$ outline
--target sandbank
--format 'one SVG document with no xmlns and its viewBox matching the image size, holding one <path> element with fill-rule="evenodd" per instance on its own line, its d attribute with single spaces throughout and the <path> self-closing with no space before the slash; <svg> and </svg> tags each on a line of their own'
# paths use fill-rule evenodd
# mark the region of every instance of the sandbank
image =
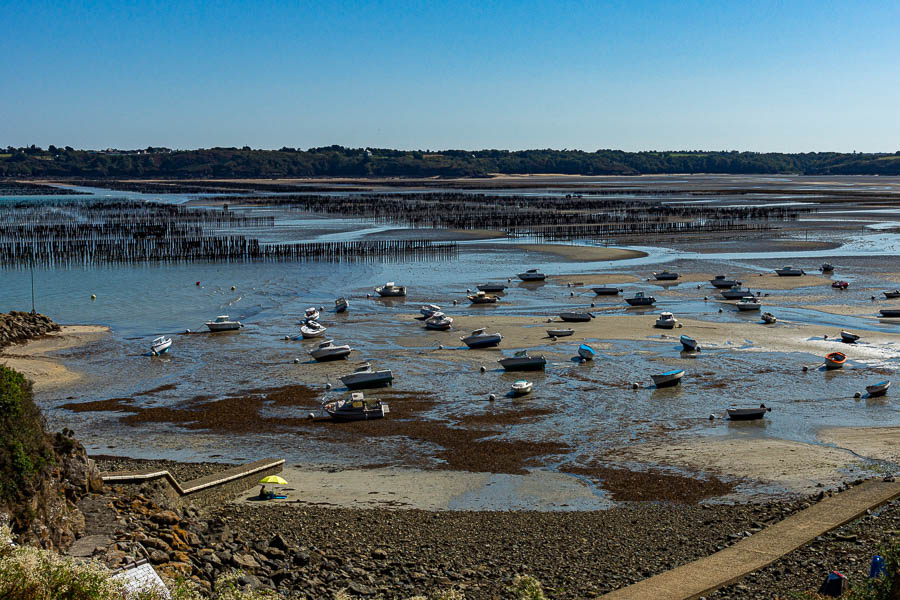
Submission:
<svg viewBox="0 0 900 600">
<path fill-rule="evenodd" d="M 280 474 L 289 484 L 277 488 L 288 498 L 275 502 L 295 504 L 300 507 L 308 505 L 331 505 L 346 508 L 396 508 L 430 510 L 558 510 L 563 509 L 594 510 L 609 508 L 612 502 L 599 496 L 584 482 L 570 475 L 542 470 L 532 471 L 525 475 L 514 475 L 449 471 L 425 471 L 401 468 L 347 469 L 315 469 L 288 466 Z M 239 495 L 234 501 L 249 504 L 257 504 L 253 499 L 259 489 L 258 485 Z"/>
<path fill-rule="evenodd" d="M 599 273 L 593 274 L 590 273 L 586 274 L 565 274 L 548 276 L 547 280 L 560 284 L 565 284 L 576 283 L 580 285 L 589 286 L 609 285 L 623 283 L 631 283 L 640 281 L 639 277 L 630 274 L 608 273 Z"/>
<path fill-rule="evenodd" d="M 619 260 L 648 256 L 645 252 L 618 248 L 611 248 L 595 246 L 583 246 L 556 244 L 524 244 L 512 246 L 526 252 L 536 252 L 550 254 L 564 258 L 571 261 L 584 262 Z"/>
<path fill-rule="evenodd" d="M 819 430 L 818 437 L 823 443 L 833 444 L 838 447 L 868 458 L 893 462 L 900 462 L 900 427 L 830 427 Z"/>
<path fill-rule="evenodd" d="M 109 333 L 109 327 L 92 325 L 61 326 L 61 331 L 51 333 L 23 344 L 6 347 L 0 354 L 0 362 L 22 373 L 33 382 L 36 391 L 55 389 L 68 385 L 80 379 L 82 374 L 69 370 L 57 358 L 47 355 L 54 352 L 84 345 L 100 339 Z"/>
<path fill-rule="evenodd" d="M 728 477 L 746 479 L 765 486 L 773 486 L 789 492 L 807 494 L 816 492 L 819 484 L 827 486 L 842 482 L 851 473 L 868 474 L 863 465 L 863 461 L 846 450 L 819 445 L 772 438 L 718 436 L 689 438 L 670 442 L 656 442 L 640 444 L 619 451 L 611 458 L 615 460 L 647 462 L 702 471 Z"/>
</svg>

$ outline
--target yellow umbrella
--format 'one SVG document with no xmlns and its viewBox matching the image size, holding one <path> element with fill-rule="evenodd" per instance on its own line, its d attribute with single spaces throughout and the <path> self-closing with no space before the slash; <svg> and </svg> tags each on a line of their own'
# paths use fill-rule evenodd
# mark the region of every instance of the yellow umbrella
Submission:
<svg viewBox="0 0 900 600">
<path fill-rule="evenodd" d="M 288 482 L 279 476 L 275 475 L 270 475 L 260 480 L 259 484 L 275 484 L 284 485 Z"/>
</svg>

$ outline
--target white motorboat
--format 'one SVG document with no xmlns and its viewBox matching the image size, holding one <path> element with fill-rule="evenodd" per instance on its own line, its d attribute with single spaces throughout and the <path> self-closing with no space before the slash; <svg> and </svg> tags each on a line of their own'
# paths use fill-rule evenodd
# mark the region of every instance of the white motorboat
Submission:
<svg viewBox="0 0 900 600">
<path fill-rule="evenodd" d="M 679 384 L 686 372 L 682 369 L 676 369 L 660 374 L 651 376 L 654 383 L 657 388 L 673 386 Z"/>
<path fill-rule="evenodd" d="M 505 370 L 515 371 L 513 370 L 543 370 L 546 364 L 546 359 L 541 355 L 532 357 L 528 355 L 526 350 L 517 351 L 513 356 L 497 360 Z"/>
<path fill-rule="evenodd" d="M 570 328 L 556 328 L 554 329 L 548 329 L 546 330 L 549 337 L 563 337 L 572 336 L 575 332 L 575 330 Z"/>
<path fill-rule="evenodd" d="M 165 336 L 161 336 L 154 339 L 151 343 L 151 355 L 160 355 L 167 352 L 170 348 L 172 344 L 172 339 Z"/>
<path fill-rule="evenodd" d="M 340 422 L 380 419 L 390 412 L 389 405 L 385 402 L 374 399 L 366 399 L 362 392 L 353 392 L 350 399 L 342 399 L 323 402 L 322 409 L 330 416 L 333 421 Z"/>
<path fill-rule="evenodd" d="M 460 340 L 465 343 L 468 347 L 473 349 L 491 347 L 499 345 L 502 340 L 502 335 L 499 333 L 486 333 L 486 328 L 481 328 L 473 331 L 469 336 L 461 337 Z"/>
<path fill-rule="evenodd" d="M 425 321 L 425 328 L 435 330 L 448 330 L 451 328 L 453 320 L 452 318 L 442 313 L 436 313 Z"/>
<path fill-rule="evenodd" d="M 310 320 L 300 327 L 301 334 L 304 339 L 309 339 L 323 336 L 328 329 L 316 321 Z"/>
<path fill-rule="evenodd" d="M 352 374 L 346 375 L 340 378 L 341 382 L 349 389 L 358 389 L 379 387 L 391 384 L 393 379 L 392 371 L 388 369 L 378 370 L 373 370 L 369 362 L 365 362 L 358 366 Z"/>
<path fill-rule="evenodd" d="M 764 312 L 761 316 L 762 320 L 767 324 L 772 324 L 776 323 L 777 319 L 776 318 L 772 313 L 768 312 Z"/>
<path fill-rule="evenodd" d="M 656 321 L 654 326 L 658 328 L 673 329 L 678 324 L 677 320 L 671 312 L 662 312 Z"/>
<path fill-rule="evenodd" d="M 529 382 L 525 380 L 520 380 L 515 382 L 511 386 L 511 391 L 514 396 L 521 396 L 526 395 L 532 392 L 533 388 L 533 382 Z"/>
<path fill-rule="evenodd" d="M 537 269 L 530 269 L 517 275 L 518 278 L 523 281 L 542 281 L 546 279 L 546 275 L 542 273 Z"/>
<path fill-rule="evenodd" d="M 437 305 L 433 304 L 426 304 L 421 307 L 419 311 L 424 317 L 429 318 L 435 314 L 441 312 L 441 307 Z"/>
<path fill-rule="evenodd" d="M 345 297 L 341 297 L 335 300 L 335 313 L 343 313 L 349 308 L 349 302 Z"/>
<path fill-rule="evenodd" d="M 499 301 L 499 297 L 495 295 L 489 295 L 483 291 L 478 291 L 476 294 L 468 295 L 467 298 L 472 304 L 494 304 Z"/>
<path fill-rule="evenodd" d="M 795 268 L 791 266 L 786 266 L 780 269 L 776 269 L 775 271 L 778 276 L 802 276 L 806 272 L 799 268 Z"/>
<path fill-rule="evenodd" d="M 383 286 L 375 287 L 375 292 L 379 294 L 379 296 L 386 297 L 399 297 L 406 296 L 407 292 L 406 286 L 398 286 L 393 282 L 388 282 Z"/>
<path fill-rule="evenodd" d="M 735 305 L 739 311 L 751 311 L 760 310 L 761 306 L 760 302 L 753 296 L 745 296 L 740 299 Z"/>
<path fill-rule="evenodd" d="M 318 347 L 308 353 L 318 362 L 324 362 L 346 358 L 352 352 L 352 348 L 348 345 L 335 345 L 331 339 L 320 342 Z"/>
<path fill-rule="evenodd" d="M 219 315 L 214 320 L 206 322 L 205 324 L 211 332 L 217 332 L 237 330 L 243 326 L 239 321 L 235 321 L 229 320 L 229 315 Z"/>
<path fill-rule="evenodd" d="M 304 319 L 307 321 L 314 321 L 318 319 L 320 315 L 319 311 L 314 307 L 310 307 L 305 310 L 304 315 Z"/>
</svg>

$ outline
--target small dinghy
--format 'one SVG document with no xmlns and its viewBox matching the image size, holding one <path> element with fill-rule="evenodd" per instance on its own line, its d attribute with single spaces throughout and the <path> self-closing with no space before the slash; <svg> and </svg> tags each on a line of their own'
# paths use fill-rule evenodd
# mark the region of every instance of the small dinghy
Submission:
<svg viewBox="0 0 900 600">
<path fill-rule="evenodd" d="M 388 282 L 383 286 L 375 287 L 375 292 L 379 294 L 382 297 L 403 297 L 407 295 L 407 290 L 406 286 L 398 286 L 393 282 Z"/>
<path fill-rule="evenodd" d="M 487 284 L 478 285 L 477 288 L 480 291 L 486 292 L 499 293 L 504 292 L 507 286 L 501 283 L 489 283 Z"/>
<path fill-rule="evenodd" d="M 511 391 L 514 396 L 521 396 L 526 395 L 532 392 L 533 388 L 533 382 L 529 382 L 525 380 L 520 380 L 515 382 L 511 386 Z"/>
<path fill-rule="evenodd" d="M 441 307 L 437 305 L 433 304 L 426 304 L 421 307 L 419 311 L 424 317 L 429 318 L 435 314 L 441 311 Z"/>
<path fill-rule="evenodd" d="M 517 351 L 513 356 L 498 360 L 498 363 L 506 370 L 512 371 L 519 370 L 541 370 L 545 368 L 546 360 L 542 355 L 536 356 L 529 356 L 526 350 Z"/>
<path fill-rule="evenodd" d="M 653 275 L 656 280 L 663 281 L 670 281 L 677 280 L 680 275 L 676 272 L 670 272 L 666 270 L 660 272 L 654 272 Z"/>
<path fill-rule="evenodd" d="M 656 328 L 672 329 L 678 324 L 677 320 L 671 312 L 662 312 L 659 316 L 654 325 Z"/>
<path fill-rule="evenodd" d="M 303 339 L 309 339 L 323 336 L 328 329 L 316 321 L 310 320 L 300 327 L 301 335 Z"/>
<path fill-rule="evenodd" d="M 776 269 L 775 271 L 778 276 L 802 276 L 806 272 L 799 268 L 795 268 L 791 266 L 786 266 L 780 269 Z"/>
<path fill-rule="evenodd" d="M 597 353 L 592 347 L 587 344 L 581 344 L 578 349 L 578 355 L 583 359 L 589 361 L 593 360 Z"/>
<path fill-rule="evenodd" d="M 654 304 L 656 300 L 654 296 L 648 296 L 643 292 L 636 292 L 635 295 L 630 298 L 626 298 L 626 302 L 632 306 L 649 306 Z"/>
<path fill-rule="evenodd" d="M 900 318 L 900 309 L 881 309 L 880 312 L 881 316 L 887 318 Z"/>
<path fill-rule="evenodd" d="M 761 306 L 760 302 L 753 296 L 745 296 L 738 301 L 735 305 L 739 311 L 753 311 L 760 310 Z"/>
<path fill-rule="evenodd" d="M 680 336 L 680 341 L 685 351 L 700 351 L 701 349 L 698 343 L 695 339 L 685 335 Z"/>
<path fill-rule="evenodd" d="M 322 409 L 330 416 L 333 421 L 340 422 L 380 419 L 390 412 L 388 403 L 377 400 L 366 399 L 362 392 L 353 392 L 350 399 L 342 399 L 323 402 Z"/>
<path fill-rule="evenodd" d="M 833 272 L 835 267 L 831 264 L 826 262 L 821 265 L 820 270 L 824 273 Z"/>
<path fill-rule="evenodd" d="M 685 370 L 681 369 L 676 369 L 660 374 L 651 376 L 654 383 L 657 388 L 668 387 L 678 385 L 685 374 Z"/>
<path fill-rule="evenodd" d="M 850 284 L 846 281 L 842 280 L 840 281 L 836 281 L 831 284 L 831 287 L 835 289 L 839 289 L 844 290 L 848 289 Z"/>
<path fill-rule="evenodd" d="M 211 332 L 231 331 L 240 329 L 243 325 L 238 321 L 234 321 L 230 320 L 228 315 L 219 315 L 214 320 L 206 322 L 205 324 Z"/>
<path fill-rule="evenodd" d="M 829 370 L 838 369 L 843 367 L 846 362 L 847 357 L 844 353 L 838 352 L 833 352 L 825 355 L 825 368 Z"/>
<path fill-rule="evenodd" d="M 883 294 L 887 299 L 891 299 L 900 298 L 900 289 L 894 289 L 896 290 L 888 291 L 884 291 L 882 292 Z"/>
<path fill-rule="evenodd" d="M 549 337 L 562 337 L 571 336 L 575 333 L 575 329 L 565 328 L 559 328 L 557 329 L 548 329 L 546 330 Z"/>
<path fill-rule="evenodd" d="M 346 358 L 352 352 L 352 348 L 348 345 L 335 345 L 331 339 L 320 342 L 319 346 L 308 353 L 318 362 L 324 362 Z"/>
<path fill-rule="evenodd" d="M 592 289 L 596 295 L 616 295 L 622 292 L 622 288 L 618 288 L 613 286 L 599 286 L 597 287 L 593 287 Z"/>
<path fill-rule="evenodd" d="M 314 321 L 318 319 L 320 315 L 319 311 L 314 307 L 310 307 L 305 310 L 304 315 L 304 319 L 307 321 Z"/>
<path fill-rule="evenodd" d="M 882 396 L 886 394 L 891 384 L 891 381 L 887 380 L 873 385 L 866 386 L 866 391 L 869 397 L 877 397 Z"/>
<path fill-rule="evenodd" d="M 341 382 L 349 389 L 359 389 L 379 387 L 391 384 L 393 379 L 392 371 L 388 369 L 380 370 L 373 370 L 370 363 L 366 362 L 359 365 L 352 374 L 346 375 L 340 378 Z"/>
<path fill-rule="evenodd" d="M 481 328 L 473 331 L 469 336 L 461 337 L 460 340 L 466 344 L 470 348 L 474 349 L 498 346 L 502 340 L 502 335 L 499 333 L 486 333 L 486 328 Z"/>
<path fill-rule="evenodd" d="M 160 336 L 151 341 L 151 354 L 155 356 L 168 352 L 172 344 L 172 339 L 168 337 L 164 336 Z"/>
<path fill-rule="evenodd" d="M 709 282 L 716 288 L 721 288 L 725 289 L 741 285 L 741 281 L 733 279 L 727 279 L 725 275 L 718 275 L 712 280 Z"/>
<path fill-rule="evenodd" d="M 438 312 L 433 315 L 425 321 L 425 329 L 444 331 L 451 328 L 453 322 L 452 318 L 442 313 Z"/>
<path fill-rule="evenodd" d="M 860 337 L 858 334 L 854 334 L 850 332 L 841 330 L 840 335 L 842 342 L 851 344 L 854 343 L 860 339 Z"/>
<path fill-rule="evenodd" d="M 742 288 L 740 284 L 738 284 L 720 292 L 722 297 L 727 300 L 731 300 L 740 299 L 744 297 L 753 294 L 749 288 Z"/>
<path fill-rule="evenodd" d="M 473 304 L 494 304 L 499 301 L 499 297 L 494 295 L 490 295 L 483 291 L 480 291 L 475 294 L 467 296 L 467 299 Z"/>
<path fill-rule="evenodd" d="M 577 312 L 571 311 L 569 312 L 564 312 L 559 314 L 559 316 L 563 321 L 568 322 L 587 322 L 594 318 L 592 314 L 588 312 Z"/>
<path fill-rule="evenodd" d="M 768 324 L 772 324 L 776 323 L 777 319 L 776 318 L 772 313 L 768 312 L 763 312 L 765 313 L 762 313 L 761 317 L 764 323 Z"/>
<path fill-rule="evenodd" d="M 546 275 L 542 273 L 537 269 L 530 269 L 517 275 L 518 278 L 523 281 L 542 281 L 546 279 Z"/>
<path fill-rule="evenodd" d="M 770 412 L 772 408 L 768 408 L 762 403 L 760 407 L 748 408 L 741 408 L 731 407 L 727 409 L 727 412 L 730 420 L 736 421 L 743 420 L 755 420 L 762 419 L 765 415 L 766 412 Z"/>
<path fill-rule="evenodd" d="M 341 297 L 335 300 L 335 313 L 341 313 L 346 312 L 349 306 L 349 302 L 345 297 Z"/>
</svg>

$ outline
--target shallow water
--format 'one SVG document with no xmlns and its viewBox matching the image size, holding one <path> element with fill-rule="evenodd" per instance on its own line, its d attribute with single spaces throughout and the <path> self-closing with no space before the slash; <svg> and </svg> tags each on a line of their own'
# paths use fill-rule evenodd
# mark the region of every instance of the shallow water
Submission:
<svg viewBox="0 0 900 600">
<path fill-rule="evenodd" d="M 113 335 L 86 348 L 61 352 L 66 364 L 87 376 L 72 388 L 39 396 L 53 427 L 71 427 L 93 452 L 190 460 L 246 460 L 276 455 L 296 463 L 379 464 L 401 459 L 401 443 L 372 438 L 363 450 L 294 433 L 232 435 L 184 429 L 164 423 L 130 426 L 119 423 L 122 413 L 74 413 L 59 407 L 67 402 L 126 397 L 170 383 L 178 388 L 135 398 L 140 406 L 182 406 L 195 395 L 221 397 L 250 389 L 304 383 L 321 390 L 324 372 L 306 363 L 313 342 L 285 341 L 284 335 L 297 335 L 298 320 L 307 306 L 325 306 L 321 320 L 334 340 L 354 345 L 353 361 L 368 359 L 395 372 L 395 389 L 431 394 L 442 401 L 427 416 L 452 422 L 460 416 L 523 406 L 553 410 L 529 423 L 507 427 L 502 436 L 517 439 L 561 441 L 573 448 L 568 456 L 549 459 L 550 464 L 601 457 L 610 449 L 687 433 L 768 436 L 815 443 L 816 430 L 825 426 L 900 424 L 896 402 L 852 397 L 866 385 L 889 377 L 900 365 L 896 347 L 860 345 L 867 357 L 836 372 L 819 371 L 819 353 L 777 353 L 753 351 L 760 340 L 737 340 L 730 346 L 710 347 L 695 355 L 682 354 L 677 338 L 663 339 L 655 331 L 639 342 L 594 340 L 602 354 L 591 364 L 572 360 L 577 343 L 548 342 L 533 349 L 553 356 L 546 372 L 531 375 L 537 390 L 525 400 L 515 402 L 502 395 L 521 374 L 509 374 L 493 367 L 501 352 L 459 350 L 460 360 L 448 361 L 429 355 L 436 343 L 415 318 L 420 304 L 436 302 L 452 314 L 553 315 L 566 308 L 587 308 L 593 301 L 599 314 L 643 314 L 627 308 L 621 298 L 595 297 L 589 290 L 552 282 L 537 286 L 512 282 L 500 306 L 470 307 L 464 299 L 466 291 L 485 281 L 504 281 L 525 268 L 539 267 L 549 274 L 609 272 L 647 277 L 657 264 L 683 272 L 728 273 L 744 277 L 782 266 L 787 260 L 810 271 L 826 258 L 838 266 L 833 278 L 852 280 L 851 290 L 838 293 L 821 287 L 769 292 L 781 303 L 796 297 L 798 305 L 773 309 L 780 320 L 818 325 L 834 336 L 840 328 L 900 333 L 900 325 L 876 319 L 878 309 L 890 305 L 869 297 L 897 286 L 884 275 L 900 272 L 900 236 L 886 232 L 848 234 L 843 247 L 829 251 L 702 253 L 640 246 L 649 256 L 630 260 L 575 263 L 540 253 L 524 253 L 509 243 L 461 243 L 458 256 L 447 260 L 402 262 L 181 264 L 35 269 L 36 309 L 63 323 L 105 324 Z M 665 287 L 642 281 L 620 285 L 628 293 L 649 290 L 660 299 L 653 311 L 670 310 L 679 317 L 721 322 L 758 321 L 758 313 L 744 315 L 727 306 L 720 314 L 718 296 L 708 284 L 682 283 Z M 339 241 L 389 228 L 359 220 L 322 218 L 277 210 L 278 226 L 266 232 L 271 242 L 292 239 Z M 28 270 L 0 269 L 0 310 L 31 309 L 31 274 Z M 752 405 L 764 402 L 774 410 L 762 423 L 731 423 L 720 418 L 725 407 L 733 403 Z M 188 329 L 202 331 L 204 320 L 226 313 L 247 325 L 237 334 L 176 335 Z M 658 390 L 649 386 L 649 373 L 683 367 L 688 373 L 680 387 Z M 406 301 L 383 301 L 365 297 L 386 280 L 411 286 Z M 154 359 L 145 356 L 151 338 L 163 334 L 175 336 L 171 356 Z M 831 305 L 858 307 L 865 316 L 842 316 L 826 312 Z M 331 312 L 335 297 L 344 295 L 352 301 L 347 315 Z M 500 396 L 492 407 L 485 400 L 490 391 Z M 393 340 L 398 334 L 407 337 L 401 346 Z"/>
</svg>

